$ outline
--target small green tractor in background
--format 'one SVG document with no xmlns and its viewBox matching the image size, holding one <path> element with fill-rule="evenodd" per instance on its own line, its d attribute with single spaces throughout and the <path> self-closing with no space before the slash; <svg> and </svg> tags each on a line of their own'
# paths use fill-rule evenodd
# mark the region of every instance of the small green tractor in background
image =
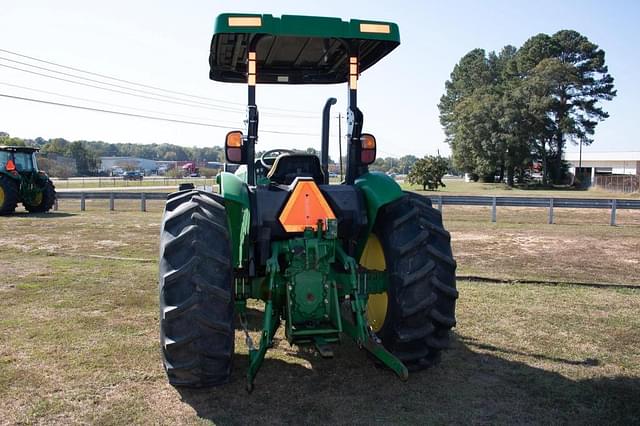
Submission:
<svg viewBox="0 0 640 426">
<path fill-rule="evenodd" d="M 0 146 L 0 215 L 6 215 L 13 214 L 18 203 L 22 203 L 26 210 L 32 213 L 41 213 L 49 211 L 54 205 L 56 196 L 55 187 L 45 172 L 38 170 L 36 159 L 36 152 L 40 149 L 31 147 Z"/>
<path fill-rule="evenodd" d="M 363 132 L 363 115 L 357 105 L 357 85 L 360 74 L 392 51 L 400 43 L 398 26 L 394 23 L 319 17 L 223 14 L 217 18 L 210 53 L 210 78 L 217 81 L 248 84 L 247 132 L 233 131 L 226 136 L 225 149 L 227 162 L 241 165 L 236 172 L 219 174 L 220 194 L 189 189 L 170 194 L 166 203 L 161 232 L 159 276 L 160 316 L 160 340 L 164 365 L 170 382 L 176 386 L 203 387 L 227 383 L 231 373 L 236 322 L 244 331 L 249 352 L 248 391 L 281 324 L 291 345 L 314 345 L 323 357 L 332 357 L 332 346 L 346 335 L 405 381 L 410 370 L 420 370 L 436 364 L 449 342 L 449 331 L 455 324 L 455 305 L 458 295 L 449 233 L 444 229 L 440 212 L 433 208 L 428 198 L 403 191 L 391 177 L 367 170 L 376 157 L 376 138 Z M 281 149 L 270 150 L 255 158 L 259 116 L 256 104 L 256 84 L 335 84 L 348 83 L 346 179 L 340 184 L 329 184 L 328 163 L 330 108 L 337 100 L 331 97 L 324 106 L 320 157 Z M 254 342 L 247 329 L 247 301 L 252 299 L 264 301 L 260 341 Z"/>
</svg>

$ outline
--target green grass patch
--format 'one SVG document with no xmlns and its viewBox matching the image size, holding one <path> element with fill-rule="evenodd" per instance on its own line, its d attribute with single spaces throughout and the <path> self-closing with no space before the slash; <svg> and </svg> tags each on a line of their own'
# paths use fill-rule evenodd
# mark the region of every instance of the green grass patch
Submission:
<svg viewBox="0 0 640 426">
<path fill-rule="evenodd" d="M 598 198 L 640 198 L 640 193 L 628 193 L 610 192 L 597 188 L 585 189 L 565 188 L 517 187 L 509 187 L 505 184 L 499 183 L 464 182 L 464 180 L 459 178 L 451 179 L 444 179 L 445 187 L 440 188 L 436 191 L 422 191 L 422 186 L 403 183 L 403 189 L 410 190 L 429 196 L 446 195 L 468 195 L 491 196 L 508 196 L 537 197 Z"/>
</svg>

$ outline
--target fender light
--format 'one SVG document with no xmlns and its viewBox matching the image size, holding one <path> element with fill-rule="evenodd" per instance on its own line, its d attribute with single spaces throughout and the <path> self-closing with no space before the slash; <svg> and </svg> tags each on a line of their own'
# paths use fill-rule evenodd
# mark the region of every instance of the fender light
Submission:
<svg viewBox="0 0 640 426">
<path fill-rule="evenodd" d="M 362 134 L 360 139 L 361 143 L 361 157 L 360 159 L 362 164 L 367 165 L 371 164 L 375 161 L 376 157 L 376 140 L 374 136 L 370 134 Z"/>
<path fill-rule="evenodd" d="M 225 146 L 225 155 L 228 162 L 234 164 L 244 164 L 246 161 L 246 151 L 245 147 L 243 143 L 243 133 L 240 131 L 231 131 L 226 135 Z"/>
</svg>

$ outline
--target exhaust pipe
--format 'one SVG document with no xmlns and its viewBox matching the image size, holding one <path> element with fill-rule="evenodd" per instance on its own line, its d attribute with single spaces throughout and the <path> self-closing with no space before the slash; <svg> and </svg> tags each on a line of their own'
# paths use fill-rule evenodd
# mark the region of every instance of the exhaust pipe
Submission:
<svg viewBox="0 0 640 426">
<path fill-rule="evenodd" d="M 329 157 L 328 153 L 329 147 L 330 114 L 331 106 L 336 104 L 337 100 L 332 97 L 328 98 L 323 109 L 322 124 L 321 154 L 321 165 L 324 175 L 324 183 L 329 184 L 328 161 Z"/>
</svg>

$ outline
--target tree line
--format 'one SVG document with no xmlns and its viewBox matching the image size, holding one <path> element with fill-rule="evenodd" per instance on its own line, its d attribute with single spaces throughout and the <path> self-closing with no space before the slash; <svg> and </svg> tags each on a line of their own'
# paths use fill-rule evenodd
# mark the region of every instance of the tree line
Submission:
<svg viewBox="0 0 640 426">
<path fill-rule="evenodd" d="M 65 159 L 71 159 L 76 169 L 71 173 L 83 176 L 97 175 L 100 164 L 99 157 L 131 157 L 169 161 L 192 161 L 201 162 L 206 161 L 219 162 L 224 160 L 224 152 L 221 146 L 205 147 L 185 147 L 168 143 L 158 144 L 112 143 L 100 141 L 88 141 L 84 140 L 70 141 L 63 138 L 44 139 L 39 137 L 34 139 L 24 139 L 16 137 L 11 137 L 7 132 L 0 132 L 0 145 L 27 146 L 32 146 L 40 148 L 42 169 L 47 170 L 50 174 L 60 177 L 64 177 L 65 172 L 59 163 L 66 163 Z"/>
<path fill-rule="evenodd" d="M 439 104 L 440 120 L 452 152 L 453 165 L 463 171 L 485 177 L 491 181 L 494 176 L 505 177 L 508 185 L 513 185 L 516 177 L 524 175 L 534 161 L 542 166 L 543 184 L 562 183 L 566 169 L 562 157 L 568 143 L 590 145 L 597 125 L 609 116 L 600 103 L 615 98 L 614 80 L 605 64 L 605 52 L 577 31 L 563 30 L 551 35 L 539 34 L 528 39 L 520 49 L 508 44 L 498 53 L 477 48 L 466 54 L 454 68 Z"/>
<path fill-rule="evenodd" d="M 60 177 L 67 177 L 75 175 L 84 176 L 96 175 L 100 166 L 99 157 L 131 157 L 169 161 L 224 162 L 224 151 L 222 146 L 202 147 L 185 147 L 167 143 L 159 144 L 111 143 L 100 141 L 89 141 L 85 140 L 71 141 L 61 138 L 44 139 L 40 137 L 33 139 L 25 139 L 17 137 L 11 137 L 7 132 L 0 132 L 0 145 L 27 146 L 39 147 L 41 155 L 39 161 L 41 168 L 53 176 Z M 412 155 L 407 155 L 399 158 L 378 158 L 369 168 L 374 171 L 381 171 L 386 173 L 407 174 L 419 158 Z M 299 151 L 320 156 L 320 152 L 313 148 Z M 339 171 L 338 165 L 330 156 L 329 161 Z M 346 158 L 343 158 L 343 165 L 346 165 Z M 73 164 L 73 168 L 69 168 L 69 164 Z"/>
</svg>

